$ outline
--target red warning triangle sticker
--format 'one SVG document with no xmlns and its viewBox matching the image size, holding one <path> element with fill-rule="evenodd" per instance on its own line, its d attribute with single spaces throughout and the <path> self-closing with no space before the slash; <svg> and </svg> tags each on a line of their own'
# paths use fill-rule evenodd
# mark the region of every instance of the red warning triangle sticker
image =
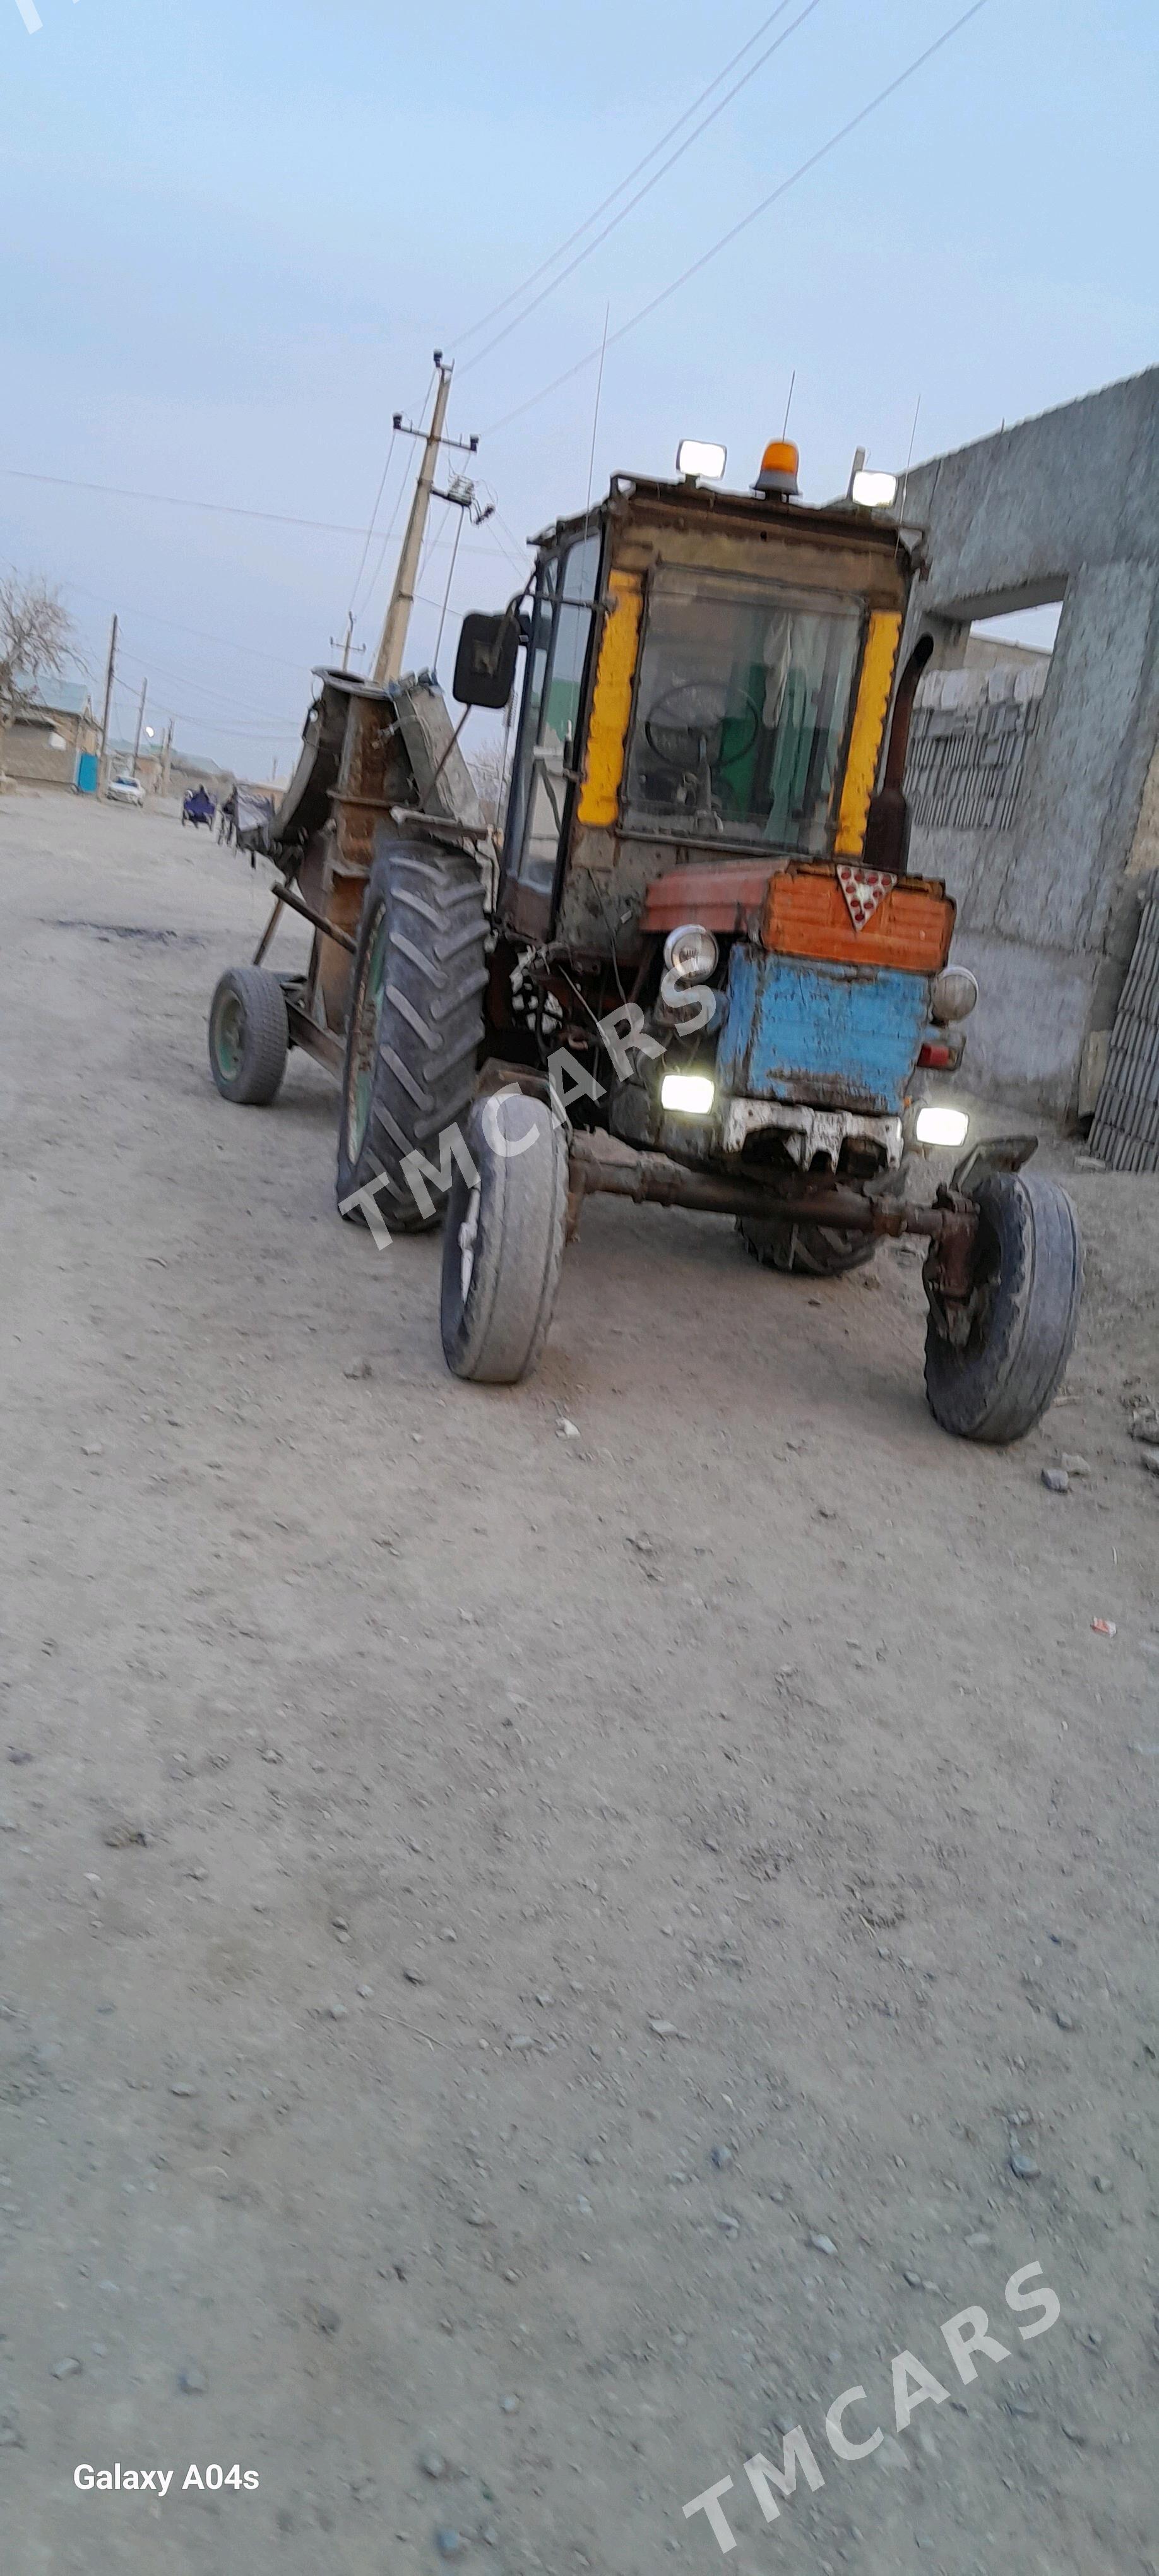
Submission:
<svg viewBox="0 0 1159 2576">
<path fill-rule="evenodd" d="M 837 874 L 854 929 L 858 933 L 864 928 L 887 895 L 891 892 L 897 881 L 894 875 L 883 871 L 839 863 Z"/>
</svg>

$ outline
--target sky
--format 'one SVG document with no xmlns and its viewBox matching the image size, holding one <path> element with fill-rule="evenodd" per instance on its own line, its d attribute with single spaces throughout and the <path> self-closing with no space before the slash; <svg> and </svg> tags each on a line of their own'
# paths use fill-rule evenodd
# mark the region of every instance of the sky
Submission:
<svg viewBox="0 0 1159 2576">
<path fill-rule="evenodd" d="M 1155 135 L 1159 122 L 1159 14 L 1152 0 L 992 0 L 798 180 L 792 176 L 964 13 L 961 0 L 664 0 L 442 0 L 438 13 L 357 0 L 1 0 L 0 565 L 57 582 L 76 622 L 81 661 L 99 687 L 113 609 L 123 625 L 115 730 L 129 736 L 143 681 L 149 723 L 175 718 L 177 745 L 259 779 L 288 773 L 309 701 L 313 666 L 336 659 L 353 603 L 356 647 L 372 655 L 393 569 L 412 442 L 390 439 L 393 412 L 420 419 L 436 345 L 457 362 L 448 429 L 481 439 L 472 473 L 495 515 L 461 535 L 438 662 L 448 679 L 460 617 L 521 587 L 527 537 L 621 472 L 668 474 L 682 435 L 725 441 L 729 484 L 744 487 L 789 409 L 807 499 L 843 491 L 855 445 L 894 468 L 958 445 L 1157 362 Z M 741 61 L 594 227 L 606 225 L 746 71 L 754 75 L 608 236 L 523 319 L 523 305 L 593 240 L 591 230 L 488 329 L 475 328 L 584 223 L 745 46 Z M 451 568 L 452 512 L 435 506 L 407 663 L 433 660 Z M 633 319 L 786 180 L 777 201 L 638 324 Z"/>
</svg>

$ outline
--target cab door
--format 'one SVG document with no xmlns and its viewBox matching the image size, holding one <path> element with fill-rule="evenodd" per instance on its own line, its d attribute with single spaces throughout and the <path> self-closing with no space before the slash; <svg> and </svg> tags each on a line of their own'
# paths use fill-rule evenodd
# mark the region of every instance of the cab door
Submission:
<svg viewBox="0 0 1159 2576">
<path fill-rule="evenodd" d="M 539 572 L 504 847 L 500 910 L 513 927 L 535 938 L 549 935 L 558 867 L 568 832 L 577 781 L 577 757 L 596 606 L 601 537 L 595 533 L 542 560 Z"/>
</svg>

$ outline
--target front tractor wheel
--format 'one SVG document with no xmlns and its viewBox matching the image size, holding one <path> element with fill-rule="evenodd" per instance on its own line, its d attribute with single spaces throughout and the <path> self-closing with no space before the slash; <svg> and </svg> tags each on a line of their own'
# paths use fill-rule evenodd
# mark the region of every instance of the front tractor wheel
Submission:
<svg viewBox="0 0 1159 2576">
<path fill-rule="evenodd" d="M 465 1121 L 474 1094 L 476 1061 L 483 1035 L 485 913 L 479 871 L 472 859 L 414 844 L 393 843 L 376 855 L 368 879 L 352 976 L 339 1131 L 337 1190 L 339 1205 L 380 1179 L 384 1184 L 379 1200 L 384 1218 L 395 1232 L 419 1232 L 438 1222 L 441 1210 L 426 1214 L 403 1172 L 406 1158 L 417 1151 L 441 1164 L 440 1136 Z"/>
<path fill-rule="evenodd" d="M 925 1382 L 929 1405 L 941 1426 L 956 1436 L 994 1444 L 1013 1442 L 1030 1432 L 1057 1394 L 1074 1341 L 1082 1293 L 1082 1247 L 1075 1210 L 1062 1186 L 1040 1174 L 991 1170 L 969 1192 L 980 1212 L 971 1294 L 961 1321 L 932 1294 L 926 1343 Z"/>
<path fill-rule="evenodd" d="M 836 1276 L 863 1266 L 873 1259 L 877 1243 L 871 1233 L 816 1224 L 740 1217 L 736 1225 L 750 1255 L 764 1267 L 816 1278 Z"/>
<path fill-rule="evenodd" d="M 209 1058 L 213 1079 L 221 1095 L 235 1104 L 266 1105 L 275 1098 L 285 1070 L 289 1048 L 289 1032 L 285 996 L 277 976 L 254 966 L 228 969 L 219 980 L 211 1004 L 208 1025 Z"/>
<path fill-rule="evenodd" d="M 458 1166 L 452 1185 L 443 1244 L 441 1327 L 444 1355 L 452 1374 L 481 1383 L 514 1384 L 530 1374 L 539 1360 L 551 1321 L 562 1263 L 567 1220 L 569 1156 L 566 1134 L 542 1099 L 510 1094 L 477 1103 L 466 1132 L 471 1172 Z"/>
</svg>

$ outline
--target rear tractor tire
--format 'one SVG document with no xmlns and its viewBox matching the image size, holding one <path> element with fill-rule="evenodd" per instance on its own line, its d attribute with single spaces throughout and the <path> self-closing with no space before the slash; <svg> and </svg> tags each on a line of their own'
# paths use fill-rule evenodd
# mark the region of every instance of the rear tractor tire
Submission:
<svg viewBox="0 0 1159 2576">
<path fill-rule="evenodd" d="M 476 1104 L 466 1131 L 475 1182 L 457 1166 L 450 1196 L 443 1247 L 441 1303 L 441 1339 L 448 1368 L 460 1378 L 491 1384 L 516 1384 L 538 1364 L 550 1324 L 563 1258 L 567 1216 L 569 1155 L 566 1129 L 557 1124 L 545 1101 L 526 1095 L 507 1095 Z"/>
<path fill-rule="evenodd" d="M 402 1171 L 407 1156 L 418 1151 L 441 1167 L 440 1135 L 465 1123 L 474 1094 L 476 1063 L 483 1036 L 486 916 L 478 867 L 460 854 L 397 841 L 380 848 L 369 874 L 352 976 L 339 1131 L 337 1193 L 339 1204 L 381 1179 L 377 1202 L 387 1226 L 398 1232 L 421 1232 L 438 1223 L 443 1210 L 424 1214 Z"/>
<path fill-rule="evenodd" d="M 736 1224 L 749 1254 L 763 1266 L 815 1278 L 836 1276 L 868 1264 L 873 1258 L 877 1244 L 872 1234 L 815 1224 L 741 1217 Z"/>
<path fill-rule="evenodd" d="M 226 1100 L 243 1105 L 267 1105 L 275 1098 L 283 1078 L 289 1050 L 289 1031 L 285 997 L 278 977 L 253 966 L 228 969 L 219 980 L 211 1004 L 208 1023 L 209 1060 L 215 1085 Z"/>
<path fill-rule="evenodd" d="M 980 1209 L 970 1338 L 959 1348 L 949 1339 L 933 1301 L 927 1330 L 925 1368 L 926 1395 L 937 1422 L 956 1436 L 993 1444 L 1016 1441 L 1032 1429 L 1057 1394 L 1073 1345 L 1081 1300 L 1083 1272 L 1082 1247 L 1075 1209 L 1065 1191 L 1046 1175 L 990 1170 L 968 1192 Z"/>
</svg>

